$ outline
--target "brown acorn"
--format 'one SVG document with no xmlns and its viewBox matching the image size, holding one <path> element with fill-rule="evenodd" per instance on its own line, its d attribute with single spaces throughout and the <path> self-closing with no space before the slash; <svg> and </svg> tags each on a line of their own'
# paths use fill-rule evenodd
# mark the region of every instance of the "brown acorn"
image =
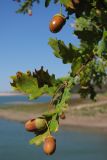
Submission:
<svg viewBox="0 0 107 160">
<path fill-rule="evenodd" d="M 65 119 L 66 117 L 64 112 L 62 112 L 62 114 L 60 116 L 61 119 Z"/>
<path fill-rule="evenodd" d="M 47 128 L 46 121 L 45 119 L 41 118 L 36 118 L 38 119 L 34 119 L 28 120 L 25 124 L 25 129 L 30 132 L 42 131 L 43 130 Z"/>
<path fill-rule="evenodd" d="M 56 139 L 52 136 L 48 136 L 47 138 L 46 136 L 43 147 L 44 153 L 48 155 L 52 155 L 54 153 L 56 149 Z"/>
<path fill-rule="evenodd" d="M 65 15 L 64 17 L 62 14 L 56 14 L 56 16 L 55 14 L 50 22 L 49 27 L 51 32 L 56 33 L 60 31 L 64 25 L 66 21 Z"/>
<path fill-rule="evenodd" d="M 22 77 L 22 73 L 23 72 L 19 71 L 16 73 L 17 79 L 20 79 Z"/>
</svg>

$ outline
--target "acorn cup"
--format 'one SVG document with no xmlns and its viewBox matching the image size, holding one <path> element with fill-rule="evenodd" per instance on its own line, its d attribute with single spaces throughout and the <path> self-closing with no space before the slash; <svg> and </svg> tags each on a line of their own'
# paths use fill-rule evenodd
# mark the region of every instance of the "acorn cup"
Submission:
<svg viewBox="0 0 107 160">
<path fill-rule="evenodd" d="M 27 121 L 25 124 L 25 129 L 30 132 L 39 132 L 44 131 L 47 127 L 46 120 L 43 118 L 35 118 L 37 119 L 32 119 Z"/>
<path fill-rule="evenodd" d="M 54 137 L 50 135 L 51 136 L 46 137 L 44 141 L 43 148 L 44 153 L 48 155 L 51 155 L 55 152 L 56 148 L 56 139 Z"/>
<path fill-rule="evenodd" d="M 51 21 L 50 22 L 49 27 L 50 31 L 54 33 L 58 33 L 62 28 L 65 24 L 66 20 L 66 17 L 59 13 L 59 14 L 54 15 Z"/>
</svg>

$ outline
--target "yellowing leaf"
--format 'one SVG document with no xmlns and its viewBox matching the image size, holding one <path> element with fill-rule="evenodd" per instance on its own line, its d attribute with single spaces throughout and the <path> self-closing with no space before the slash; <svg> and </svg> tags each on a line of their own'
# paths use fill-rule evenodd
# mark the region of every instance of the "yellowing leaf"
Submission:
<svg viewBox="0 0 107 160">
<path fill-rule="evenodd" d="M 67 8 L 75 9 L 74 5 L 73 4 L 72 0 L 60 0 L 61 5 L 62 4 Z"/>
<path fill-rule="evenodd" d="M 28 95 L 30 99 L 38 98 L 39 97 L 44 94 L 47 94 L 51 96 L 53 95 L 56 89 L 57 84 L 57 80 L 55 80 L 55 76 L 54 75 L 50 76 L 46 70 L 46 73 L 43 69 L 39 69 L 41 70 L 34 72 L 34 74 L 32 75 L 27 75 L 29 74 L 18 72 L 21 74 L 14 76 L 13 76 L 10 78 L 14 81 L 11 83 L 11 87 L 12 85 L 14 89 L 19 91 Z"/>
</svg>

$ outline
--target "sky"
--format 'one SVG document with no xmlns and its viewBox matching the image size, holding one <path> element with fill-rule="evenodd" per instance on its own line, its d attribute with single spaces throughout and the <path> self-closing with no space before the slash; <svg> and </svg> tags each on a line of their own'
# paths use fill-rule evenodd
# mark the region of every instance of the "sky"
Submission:
<svg viewBox="0 0 107 160">
<path fill-rule="evenodd" d="M 45 71 L 47 68 L 50 74 L 55 73 L 56 77 L 60 77 L 64 76 L 69 73 L 70 68 L 70 64 L 63 64 L 61 59 L 56 58 L 52 53 L 53 51 L 49 45 L 48 44 L 48 40 L 50 37 L 59 39 L 64 40 L 65 44 L 72 43 L 75 45 L 79 44 L 78 43 L 77 37 L 76 37 L 71 33 L 73 33 L 73 29 L 70 24 L 75 20 L 71 17 L 60 32 L 56 34 L 50 32 L 49 27 L 49 23 L 52 17 L 57 13 L 59 13 L 60 7 L 60 5 L 56 5 L 52 4 L 47 8 L 44 7 L 44 5 L 43 1 L 38 5 L 35 4 L 33 8 L 33 15 L 31 16 L 26 15 L 22 14 L 16 14 L 16 10 L 20 7 L 18 3 L 13 1 L 14 0 L 0 0 L 0 92 L 11 91 L 12 89 L 10 85 L 11 80 L 9 76 L 15 75 L 17 71 L 20 71 L 25 72 L 28 70 L 34 71 L 35 68 L 39 70 L 41 66 L 44 66 Z M 63 9 L 63 13 L 65 14 L 65 12 Z"/>
</svg>

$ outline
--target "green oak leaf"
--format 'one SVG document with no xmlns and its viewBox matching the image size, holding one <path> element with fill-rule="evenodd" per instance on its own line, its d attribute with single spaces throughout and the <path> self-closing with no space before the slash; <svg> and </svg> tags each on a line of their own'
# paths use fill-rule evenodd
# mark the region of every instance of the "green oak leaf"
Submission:
<svg viewBox="0 0 107 160">
<path fill-rule="evenodd" d="M 42 143 L 45 139 L 48 135 L 49 137 L 49 132 L 47 130 L 45 133 L 37 135 L 36 137 L 32 138 L 29 142 L 30 144 L 34 144 L 38 146 L 42 144 Z"/>
<path fill-rule="evenodd" d="M 75 22 L 75 30 L 78 31 L 83 31 L 83 29 L 85 29 L 90 31 L 94 28 L 93 27 L 91 20 L 83 17 L 79 17 L 81 18 L 77 18 Z"/>
<path fill-rule="evenodd" d="M 43 116 L 46 116 L 44 117 L 49 118 L 53 116 L 57 113 L 57 110 L 55 109 L 52 111 L 48 111 L 43 114 Z"/>
<path fill-rule="evenodd" d="M 68 104 L 71 97 L 71 95 L 70 88 L 65 88 L 64 93 L 63 91 L 62 97 L 60 102 L 56 104 L 56 108 L 58 115 L 60 112 L 61 114 L 63 110 L 64 111 L 68 108 Z"/>
<path fill-rule="evenodd" d="M 50 124 L 49 125 L 50 131 L 53 132 L 57 132 L 59 127 L 58 121 L 56 120 L 51 120 Z"/>
<path fill-rule="evenodd" d="M 89 18 L 79 17 L 81 18 L 77 18 L 75 23 L 75 27 L 74 34 L 77 35 L 78 38 L 85 42 L 86 41 L 91 44 L 98 42 L 101 38 L 102 36 L 102 32 L 98 27 L 95 22 L 94 22 Z"/>
<path fill-rule="evenodd" d="M 79 55 L 79 51 L 77 47 L 73 46 L 70 42 L 68 46 L 65 45 L 63 41 L 51 38 L 50 38 L 48 43 L 52 48 L 54 52 L 53 53 L 57 58 L 61 58 L 63 61 L 63 63 L 72 63 L 73 59 Z"/>
<path fill-rule="evenodd" d="M 38 83 L 38 87 L 43 87 L 44 85 L 48 85 L 49 87 L 53 86 L 55 81 L 57 81 L 55 79 L 55 75 L 54 74 L 50 75 L 49 76 L 48 70 L 44 71 L 43 66 L 42 66 L 40 70 L 36 70 L 36 68 L 34 73 L 33 71 L 33 77 L 35 77 L 36 78 Z"/>
<path fill-rule="evenodd" d="M 27 0 L 23 2 L 21 2 L 20 7 L 16 12 L 17 13 L 27 13 L 29 8 L 31 8 L 31 7 L 35 2 L 38 3 L 39 3 L 39 0 Z"/>
<path fill-rule="evenodd" d="M 57 114 L 55 114 L 54 116 L 53 114 L 51 121 L 49 122 L 49 126 L 50 132 L 57 132 L 59 127 L 58 119 L 57 118 Z"/>
<path fill-rule="evenodd" d="M 98 46 L 98 51 L 97 52 L 99 56 L 104 56 L 107 60 L 107 30 L 104 30 L 103 33 L 103 35 L 101 40 Z"/>
<path fill-rule="evenodd" d="M 72 75 L 76 75 L 79 71 L 82 65 L 84 65 L 82 63 L 82 59 L 83 58 L 79 57 L 73 61 L 72 64 L 72 68 L 71 66 L 72 70 Z"/>
<path fill-rule="evenodd" d="M 26 73 L 18 72 L 21 74 L 21 77 L 17 77 L 20 76 L 20 75 L 13 76 L 10 78 L 14 81 L 11 84 L 11 85 L 14 89 L 19 91 L 28 95 L 30 99 L 38 98 L 39 97 L 44 94 L 47 94 L 51 96 L 53 95 L 56 89 L 57 84 L 54 76 L 52 75 L 51 77 L 48 73 L 48 72 L 43 71 L 40 70 L 36 72 L 38 73 L 33 75 L 29 75 Z M 39 79 L 38 77 L 39 74 Z"/>
</svg>

